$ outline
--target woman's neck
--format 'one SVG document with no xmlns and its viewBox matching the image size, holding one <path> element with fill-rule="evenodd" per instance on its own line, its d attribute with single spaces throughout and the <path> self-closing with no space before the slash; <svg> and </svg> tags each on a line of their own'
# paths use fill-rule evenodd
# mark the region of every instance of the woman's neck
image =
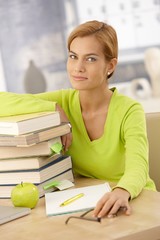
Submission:
<svg viewBox="0 0 160 240">
<path fill-rule="evenodd" d="M 98 91 L 96 89 L 96 93 L 95 91 L 80 91 L 79 94 L 81 108 L 82 112 L 86 112 L 90 113 L 95 112 L 101 112 L 102 109 L 106 109 L 106 108 L 109 104 L 111 97 L 113 93 L 112 91 L 107 88 L 106 89 Z"/>
</svg>

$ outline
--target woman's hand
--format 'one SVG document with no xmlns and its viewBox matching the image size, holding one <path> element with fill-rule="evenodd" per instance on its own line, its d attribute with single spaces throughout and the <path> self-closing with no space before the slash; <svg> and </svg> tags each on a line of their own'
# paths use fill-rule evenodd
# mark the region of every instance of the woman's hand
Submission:
<svg viewBox="0 0 160 240">
<path fill-rule="evenodd" d="M 130 196 L 129 192 L 124 189 L 120 188 L 115 188 L 112 192 L 106 193 L 98 202 L 94 210 L 94 213 L 93 213 L 95 217 L 101 218 L 107 215 L 108 217 L 112 217 L 116 216 L 118 211 L 121 209 L 125 212 L 126 215 L 130 215 L 131 213 L 131 208 L 129 204 L 129 200 Z"/>
<path fill-rule="evenodd" d="M 71 132 L 67 134 L 66 134 L 61 137 L 62 143 L 64 147 L 64 151 L 67 151 L 70 145 L 71 145 L 72 139 L 72 134 Z M 56 105 L 56 111 L 59 111 L 60 113 L 61 122 L 65 123 L 64 122 L 70 123 L 69 122 L 69 120 L 63 109 L 57 104 Z"/>
</svg>

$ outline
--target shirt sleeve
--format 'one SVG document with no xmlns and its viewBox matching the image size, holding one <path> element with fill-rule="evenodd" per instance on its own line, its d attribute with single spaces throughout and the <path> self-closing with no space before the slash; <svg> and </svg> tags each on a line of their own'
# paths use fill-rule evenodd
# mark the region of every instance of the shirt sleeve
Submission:
<svg viewBox="0 0 160 240">
<path fill-rule="evenodd" d="M 51 101 L 53 100 L 48 97 L 46 92 L 46 96 L 45 98 L 45 94 L 41 96 L 41 94 L 20 94 L 8 92 L 0 92 L 0 100 L 1 104 L 0 109 L 0 116 L 8 116 L 22 114 L 37 112 L 50 111 L 55 111 L 56 101 Z M 49 96 L 51 95 L 50 93 Z"/>
<path fill-rule="evenodd" d="M 123 188 L 127 190 L 131 195 L 131 199 L 137 196 L 142 190 L 146 184 L 147 181 L 149 177 L 148 154 L 148 143 L 146 130 L 146 126 L 145 115 L 143 110 L 140 104 L 137 103 L 132 106 L 125 115 L 125 116 L 122 123 L 121 130 L 121 137 L 125 147 L 125 169 L 124 174 L 116 186 L 117 187 Z"/>
</svg>

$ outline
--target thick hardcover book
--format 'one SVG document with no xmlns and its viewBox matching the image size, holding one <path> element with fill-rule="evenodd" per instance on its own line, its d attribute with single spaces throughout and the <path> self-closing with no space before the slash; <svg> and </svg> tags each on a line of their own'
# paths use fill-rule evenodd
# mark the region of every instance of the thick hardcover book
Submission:
<svg viewBox="0 0 160 240">
<path fill-rule="evenodd" d="M 51 162 L 50 162 L 44 166 L 43 166 L 38 169 L 23 170 L 7 171 L 1 171 L 0 169 L 0 185 L 17 184 L 21 183 L 22 182 L 31 182 L 35 184 L 38 184 L 43 182 L 60 174 L 71 169 L 72 169 L 72 165 L 71 158 L 70 156 L 65 156 L 63 155 Z"/>
<path fill-rule="evenodd" d="M 47 140 L 60 136 L 62 136 L 70 132 L 70 127 L 66 122 L 65 124 L 61 124 L 57 126 L 41 130 L 32 132 L 27 134 L 17 135 L 18 136 L 12 135 L 1 135 L 0 133 L 0 146 L 30 146 Z"/>
<path fill-rule="evenodd" d="M 51 112 L 43 112 L 35 113 L 20 115 L 5 117 L 0 117 L 0 134 L 15 135 L 25 134 L 33 131 L 37 131 L 38 130 L 56 126 L 60 124 L 61 123 L 60 119 L 60 115 L 58 111 L 55 111 Z"/>
<path fill-rule="evenodd" d="M 52 178 L 50 178 L 43 182 L 38 184 L 34 184 L 38 187 L 39 193 L 39 197 L 42 197 L 46 194 L 44 193 L 51 192 L 57 190 L 57 188 L 55 187 L 49 188 L 48 190 L 44 190 L 44 186 L 55 181 L 70 180 L 68 181 L 74 182 L 74 179 L 72 169 L 70 169 L 68 170 L 63 172 L 59 174 Z M 0 199 L 10 198 L 11 197 L 11 193 L 12 189 L 17 185 L 15 184 L 10 184 L 8 185 L 0 185 Z"/>
<path fill-rule="evenodd" d="M 8 147 L 4 147 L 0 146 L 0 165 L 1 166 L 1 164 L 7 164 L 7 160 L 5 161 L 3 160 L 7 159 L 11 159 L 9 160 L 13 161 L 15 157 L 16 158 L 28 157 L 39 156 L 49 156 L 55 153 L 52 149 L 53 148 L 55 144 L 60 144 L 62 147 L 61 139 L 62 138 L 58 137 L 57 138 L 39 143 L 32 146 L 26 147 L 12 147 L 14 146 Z M 0 167 L 0 170 L 2 170 L 1 167 Z"/>
<path fill-rule="evenodd" d="M 48 164 L 54 161 L 58 158 L 62 156 L 61 153 L 60 153 L 49 156 L 43 156 L 25 157 L 21 158 L 5 159 L 0 159 L 0 170 L 1 172 L 6 171 L 10 172 L 13 171 L 19 171 L 28 170 L 39 169 Z"/>
</svg>

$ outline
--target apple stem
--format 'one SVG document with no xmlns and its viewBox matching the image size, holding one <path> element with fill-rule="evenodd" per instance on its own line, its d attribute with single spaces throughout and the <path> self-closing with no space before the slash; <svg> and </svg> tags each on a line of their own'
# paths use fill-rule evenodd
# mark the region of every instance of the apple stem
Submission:
<svg viewBox="0 0 160 240">
<path fill-rule="evenodd" d="M 23 187 L 23 182 L 21 182 L 21 186 Z"/>
</svg>

